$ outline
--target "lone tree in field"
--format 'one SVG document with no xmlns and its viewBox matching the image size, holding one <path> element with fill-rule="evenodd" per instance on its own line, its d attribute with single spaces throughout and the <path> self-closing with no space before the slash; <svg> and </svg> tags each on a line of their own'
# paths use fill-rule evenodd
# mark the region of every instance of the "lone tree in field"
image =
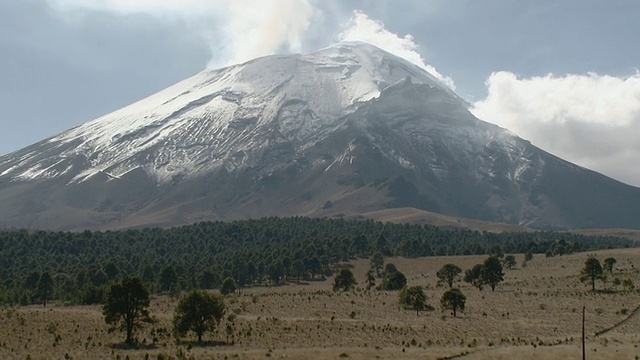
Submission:
<svg viewBox="0 0 640 360">
<path fill-rule="evenodd" d="M 511 270 L 512 269 L 516 267 L 517 263 L 514 255 L 507 255 L 504 260 L 504 264 L 506 268 Z"/>
<path fill-rule="evenodd" d="M 414 286 L 408 287 L 404 286 L 399 294 L 399 300 L 402 305 L 407 306 L 414 310 L 416 310 L 416 314 L 419 315 L 419 311 L 424 310 L 428 307 L 426 302 L 427 298 L 421 286 Z"/>
<path fill-rule="evenodd" d="M 608 271 L 611 275 L 614 267 L 617 262 L 617 261 L 615 258 L 611 257 L 604 259 L 604 263 L 603 270 Z"/>
<path fill-rule="evenodd" d="M 106 302 L 103 307 L 103 312 L 106 323 L 114 326 L 119 325 L 121 331 L 126 329 L 126 338 L 125 343 L 130 345 L 134 343 L 133 332 L 134 328 L 142 326 L 142 322 L 151 322 L 147 308 L 149 305 L 149 292 L 140 277 L 125 276 L 120 283 L 112 284 L 109 289 Z"/>
<path fill-rule="evenodd" d="M 482 278 L 482 274 L 483 264 L 477 264 L 471 269 L 467 269 L 464 276 L 463 280 L 466 282 L 471 284 L 480 290 L 482 290 L 484 285 Z"/>
<path fill-rule="evenodd" d="M 173 323 L 174 323 L 174 331 L 177 337 L 183 337 L 190 331 L 194 332 L 198 338 L 198 342 L 202 342 L 202 336 L 206 331 L 213 332 L 225 313 L 225 306 L 224 299 L 221 295 L 209 293 L 201 290 L 195 290 L 188 293 L 181 298 L 175 311 Z"/>
<path fill-rule="evenodd" d="M 342 291 L 347 291 L 354 287 L 357 283 L 355 277 L 352 272 L 348 269 L 341 269 L 339 273 L 335 276 L 334 280 L 333 289 L 335 291 L 344 290 Z"/>
<path fill-rule="evenodd" d="M 490 286 L 493 292 L 498 284 L 504 280 L 504 275 L 502 265 L 500 261 L 497 257 L 491 256 L 486 259 L 483 265 L 481 273 L 481 278 L 482 282 Z"/>
<path fill-rule="evenodd" d="M 580 280 L 584 282 L 585 281 L 590 281 L 592 286 L 592 291 L 595 291 L 595 283 L 596 279 L 603 279 L 603 269 L 599 261 L 594 257 L 589 257 L 585 262 L 583 269 L 581 271 L 581 275 Z"/>
<path fill-rule="evenodd" d="M 454 318 L 457 316 L 457 311 L 464 311 L 465 306 L 466 298 L 458 288 L 453 288 L 448 290 L 442 295 L 441 300 L 441 305 L 443 309 L 448 310 L 452 310 Z"/>
<path fill-rule="evenodd" d="M 462 269 L 456 265 L 452 264 L 445 264 L 436 274 L 439 279 L 439 282 L 446 282 L 451 289 L 455 280 L 462 271 Z"/>
</svg>

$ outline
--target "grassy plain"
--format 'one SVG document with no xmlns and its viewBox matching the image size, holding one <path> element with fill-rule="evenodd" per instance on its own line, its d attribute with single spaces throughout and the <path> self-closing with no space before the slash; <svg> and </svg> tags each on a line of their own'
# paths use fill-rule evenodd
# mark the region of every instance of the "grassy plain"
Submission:
<svg viewBox="0 0 640 360">
<path fill-rule="evenodd" d="M 445 263 L 453 263 L 465 270 L 483 261 L 485 256 L 439 257 L 410 259 L 400 258 L 387 259 L 407 276 L 408 285 L 424 285 L 430 304 L 436 307 L 436 311 L 416 313 L 399 307 L 396 292 L 365 290 L 365 273 L 369 267 L 368 260 L 360 259 L 350 263 L 359 282 L 357 290 L 338 294 L 331 290 L 332 280 L 297 284 L 293 278 L 287 285 L 272 287 L 253 287 L 227 299 L 228 312 L 233 321 L 226 319 L 220 324 L 218 333 L 205 336 L 206 344 L 191 343 L 193 337 L 179 343 L 171 336 L 171 321 L 176 302 L 165 296 L 153 297 L 150 311 L 157 321 L 136 332 L 141 345 L 133 350 L 121 346 L 125 334 L 108 331 L 99 306 L 64 306 L 55 303 L 46 308 L 35 306 L 1 309 L 0 314 L 0 359 L 127 359 L 255 359 L 277 358 L 310 359 L 368 359 L 372 358 L 423 359 L 453 358 L 470 359 L 581 359 L 581 308 L 586 307 L 587 359 L 637 359 L 640 355 L 640 315 L 631 317 L 622 325 L 600 336 L 593 335 L 627 318 L 640 303 L 640 291 L 612 285 L 614 277 L 640 285 L 640 249 L 619 249 L 594 253 L 601 262 L 609 256 L 619 260 L 608 282 L 597 282 L 597 288 L 609 290 L 592 293 L 589 286 L 579 281 L 579 273 L 589 253 L 582 253 L 552 258 L 537 255 L 522 268 L 523 255 L 517 255 L 517 269 L 505 270 L 505 281 L 492 292 L 489 288 L 481 291 L 461 281 L 456 284 L 467 297 L 466 310 L 456 318 L 439 307 L 440 296 L 447 289 L 437 285 L 436 271 Z"/>
</svg>

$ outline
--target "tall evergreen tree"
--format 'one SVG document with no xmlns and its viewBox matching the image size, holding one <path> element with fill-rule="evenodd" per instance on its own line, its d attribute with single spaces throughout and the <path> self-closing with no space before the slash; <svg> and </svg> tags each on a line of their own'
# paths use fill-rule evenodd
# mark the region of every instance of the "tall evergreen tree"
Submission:
<svg viewBox="0 0 640 360">
<path fill-rule="evenodd" d="M 121 281 L 110 286 L 106 302 L 103 307 L 103 313 L 107 324 L 119 326 L 120 330 L 126 330 L 126 337 L 125 344 L 134 344 L 133 332 L 135 328 L 141 327 L 143 322 L 150 322 L 149 313 L 147 309 L 149 305 L 149 293 L 141 278 L 137 277 L 125 276 Z"/>
<path fill-rule="evenodd" d="M 225 302 L 222 296 L 205 292 L 201 290 L 193 290 L 181 298 L 174 314 L 174 332 L 179 337 L 185 336 L 187 332 L 192 331 L 198 336 L 198 342 L 202 342 L 202 337 L 205 332 L 213 332 L 225 313 Z"/>
<path fill-rule="evenodd" d="M 457 317 L 457 310 L 464 311 L 466 300 L 466 296 L 462 294 L 462 292 L 457 288 L 453 288 L 448 290 L 442 295 L 441 300 L 441 306 L 446 310 L 452 310 L 454 317 Z"/>
<path fill-rule="evenodd" d="M 374 287 L 375 287 L 376 282 L 376 278 L 375 277 L 373 274 L 373 270 L 371 269 L 369 269 L 366 274 L 366 278 L 367 288 L 368 290 Z"/>
<path fill-rule="evenodd" d="M 169 291 L 174 288 L 177 283 L 178 279 L 177 274 L 175 268 L 171 265 L 167 265 L 162 271 L 160 275 L 160 286 L 163 291 Z"/>
<path fill-rule="evenodd" d="M 33 271 L 29 273 L 24 282 L 24 286 L 27 291 L 28 289 L 29 295 L 29 299 L 32 304 L 36 302 L 38 297 L 38 287 L 41 276 L 41 273 L 37 271 Z"/>
<path fill-rule="evenodd" d="M 39 279 L 38 286 L 38 291 L 41 298 L 43 302 L 43 306 L 46 307 L 47 303 L 51 296 L 53 292 L 53 280 L 49 272 L 43 272 Z"/>
<path fill-rule="evenodd" d="M 375 270 L 377 276 L 380 276 L 380 270 L 382 270 L 384 263 L 384 258 L 381 252 L 380 253 L 379 251 L 374 253 L 370 260 L 370 263 L 371 269 Z"/>
<path fill-rule="evenodd" d="M 595 280 L 603 278 L 603 269 L 599 261 L 594 257 L 589 257 L 585 262 L 583 269 L 581 271 L 581 281 L 590 281 L 592 287 L 592 291 L 595 291 Z"/>
<path fill-rule="evenodd" d="M 381 284 L 381 290 L 400 290 L 408 283 L 404 274 L 397 270 L 393 264 L 388 264 L 387 267 L 389 270 L 385 272 L 385 276 Z"/>
<path fill-rule="evenodd" d="M 451 288 L 456 278 L 462 272 L 461 268 L 454 264 L 449 264 L 444 265 L 436 274 L 440 281 L 445 282 Z"/>
<path fill-rule="evenodd" d="M 334 281 L 333 290 L 336 291 L 340 290 L 347 291 L 354 287 L 357 283 L 357 282 L 351 270 L 347 269 L 341 269 L 339 273 L 335 276 Z"/>
<path fill-rule="evenodd" d="M 301 275 L 304 273 L 305 269 L 305 267 L 303 261 L 299 259 L 297 259 L 293 261 L 292 265 L 293 271 L 295 272 L 297 279 L 297 281 L 299 284 Z"/>
<path fill-rule="evenodd" d="M 419 315 L 419 311 L 424 310 L 427 306 L 427 298 L 421 286 L 414 286 L 408 287 L 404 286 L 399 293 L 399 299 L 401 304 L 410 307 L 414 310 L 416 310 L 416 314 Z"/>
<path fill-rule="evenodd" d="M 504 259 L 504 264 L 507 269 L 514 269 L 517 264 L 516 260 L 514 255 L 506 255 Z"/>
<path fill-rule="evenodd" d="M 472 268 L 466 270 L 463 280 L 468 283 L 474 286 L 480 290 L 482 290 L 484 285 L 482 278 L 482 274 L 483 264 L 477 264 Z"/>
<path fill-rule="evenodd" d="M 497 257 L 491 256 L 486 259 L 483 265 L 481 274 L 482 282 L 489 285 L 494 292 L 496 285 L 504 280 L 504 274 L 501 262 Z"/>
<path fill-rule="evenodd" d="M 611 257 L 604 259 L 604 264 L 603 269 L 604 271 L 608 271 L 611 275 L 613 273 L 613 269 L 617 261 L 615 258 Z"/>
</svg>

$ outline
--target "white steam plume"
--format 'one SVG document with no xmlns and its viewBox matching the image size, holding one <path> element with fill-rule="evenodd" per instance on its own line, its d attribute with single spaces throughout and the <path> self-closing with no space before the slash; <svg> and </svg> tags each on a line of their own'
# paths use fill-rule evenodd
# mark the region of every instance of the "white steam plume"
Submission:
<svg viewBox="0 0 640 360">
<path fill-rule="evenodd" d="M 348 28 L 339 35 L 339 41 L 363 41 L 374 45 L 384 50 L 406 59 L 421 67 L 445 84 L 453 90 L 455 89 L 455 85 L 452 79 L 443 75 L 437 71 L 435 67 L 426 63 L 418 51 L 419 47 L 414 41 L 412 35 L 408 34 L 402 37 L 388 30 L 382 22 L 371 19 L 364 13 L 360 11 L 355 11 Z"/>
<path fill-rule="evenodd" d="M 297 52 L 301 50 L 303 36 L 310 24 L 310 19 L 314 10 L 307 0 L 281 0 L 273 1 L 256 0 L 252 1 L 230 1 L 229 7 L 232 19 L 227 24 L 224 38 L 230 40 L 225 44 L 222 52 L 232 54 L 229 62 L 243 62 L 254 58 L 279 52 Z"/>
<path fill-rule="evenodd" d="M 633 185 L 640 186 L 640 169 L 637 165 L 640 155 L 640 73 L 624 78 L 593 74 L 557 76 L 551 75 L 523 79 L 510 72 L 495 72 L 487 79 L 488 97 L 474 104 L 472 112 L 478 117 L 509 129 L 538 146 L 561 157 Z"/>
</svg>

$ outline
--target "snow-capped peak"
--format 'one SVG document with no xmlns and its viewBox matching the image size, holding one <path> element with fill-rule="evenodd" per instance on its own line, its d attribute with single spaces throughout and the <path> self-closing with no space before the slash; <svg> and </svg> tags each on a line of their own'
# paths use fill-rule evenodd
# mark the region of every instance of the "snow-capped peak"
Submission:
<svg viewBox="0 0 640 360">
<path fill-rule="evenodd" d="M 59 176 L 71 172 L 73 167 L 60 165 L 65 159 L 83 157 L 88 165 L 74 174 L 72 182 L 82 181 L 100 172 L 116 178 L 136 168 L 142 168 L 160 182 L 166 182 L 176 175 L 191 176 L 215 166 L 250 166 L 266 143 L 286 139 L 302 143 L 340 125 L 340 119 L 357 108 L 359 104 L 379 96 L 382 89 L 409 76 L 413 82 L 440 86 L 437 80 L 425 71 L 409 62 L 369 44 L 357 42 L 335 44 L 310 54 L 278 55 L 268 56 L 222 69 L 204 71 L 138 102 L 74 128 L 48 140 L 50 152 L 63 148 L 61 155 L 48 159 L 41 154 L 22 154 L 19 161 L 0 169 L 0 174 L 24 180 Z M 229 160 L 237 153 L 244 153 L 242 162 Z M 263 135 L 277 130 L 282 138 Z"/>
<path fill-rule="evenodd" d="M 308 54 L 268 56 L 219 70 L 205 71 L 136 103 L 4 157 L 0 157 L 0 214 L 11 226 L 74 229 L 97 228 L 121 228 L 154 225 L 170 226 L 212 219 L 305 215 L 327 216 L 395 207 L 410 207 L 457 216 L 546 227 L 607 226 L 639 228 L 640 191 L 572 165 L 550 155 L 501 128 L 473 117 L 463 100 L 419 66 L 364 43 L 342 43 Z"/>
</svg>

